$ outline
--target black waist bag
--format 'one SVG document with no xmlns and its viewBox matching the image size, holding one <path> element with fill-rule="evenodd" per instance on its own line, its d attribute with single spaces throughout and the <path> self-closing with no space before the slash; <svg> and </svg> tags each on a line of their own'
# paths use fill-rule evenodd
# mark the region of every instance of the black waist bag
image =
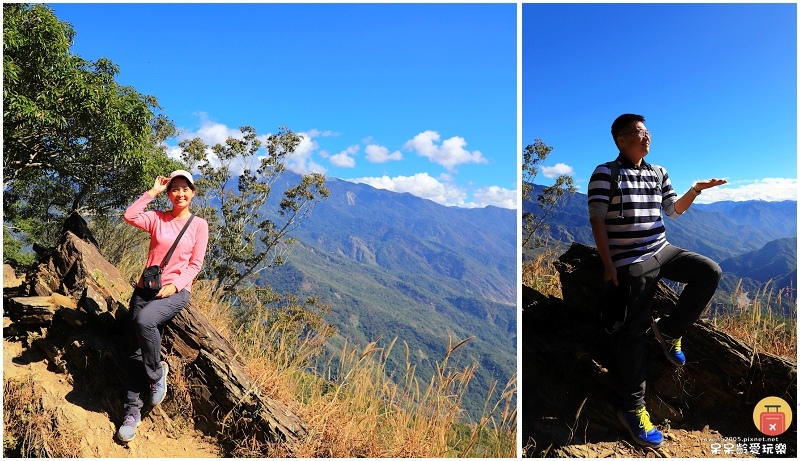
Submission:
<svg viewBox="0 0 800 461">
<path fill-rule="evenodd" d="M 609 281 L 604 284 L 597 308 L 602 327 L 607 333 L 612 334 L 618 332 L 624 324 L 627 316 L 627 305 L 630 292 L 630 287 L 625 284 L 614 285 L 613 281 Z"/>
<path fill-rule="evenodd" d="M 175 250 L 177 244 L 180 240 L 193 219 L 194 215 L 192 214 L 180 232 L 161 264 L 162 265 L 156 265 L 145 268 L 142 274 L 142 281 L 144 289 L 153 294 L 157 293 L 161 288 L 161 275 L 163 271 L 163 268 L 168 262 Z"/>
<path fill-rule="evenodd" d="M 161 266 L 156 265 L 145 268 L 142 274 L 142 280 L 144 288 L 149 291 L 159 291 L 161 287 L 161 278 L 162 270 Z"/>
</svg>

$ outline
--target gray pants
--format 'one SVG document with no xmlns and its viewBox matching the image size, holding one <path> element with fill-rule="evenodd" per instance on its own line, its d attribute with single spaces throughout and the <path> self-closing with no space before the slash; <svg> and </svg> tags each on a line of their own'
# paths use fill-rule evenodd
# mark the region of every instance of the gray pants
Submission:
<svg viewBox="0 0 800 461">
<path fill-rule="evenodd" d="M 621 267 L 617 271 L 619 284 L 629 286 L 631 291 L 628 301 L 628 315 L 625 324 L 616 336 L 615 347 L 616 362 L 618 367 L 619 391 L 623 410 L 631 410 L 645 406 L 646 370 L 646 351 L 647 332 L 650 327 L 652 315 L 651 304 L 658 282 L 662 277 L 674 281 L 686 284 L 671 315 L 660 320 L 658 324 L 659 331 L 674 338 L 683 336 L 688 329 L 699 317 L 711 299 L 718 285 L 722 272 L 718 264 L 706 257 L 668 244 L 657 254 L 646 261 Z"/>
<path fill-rule="evenodd" d="M 143 404 L 140 392 L 149 391 L 149 385 L 161 379 L 162 371 L 160 363 L 161 337 L 160 328 L 179 313 L 188 303 L 190 293 L 184 289 L 166 298 L 154 298 L 142 289 L 136 287 L 130 302 L 130 321 L 128 327 L 128 335 L 131 354 L 128 360 L 127 372 L 128 376 L 127 393 L 125 407 L 125 414 L 140 412 Z"/>
</svg>

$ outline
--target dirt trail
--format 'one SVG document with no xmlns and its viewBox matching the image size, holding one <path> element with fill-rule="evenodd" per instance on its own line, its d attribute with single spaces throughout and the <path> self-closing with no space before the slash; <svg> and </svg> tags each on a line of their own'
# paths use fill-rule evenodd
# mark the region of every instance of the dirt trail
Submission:
<svg viewBox="0 0 800 461">
<path fill-rule="evenodd" d="M 676 458 L 687 459 L 710 458 L 740 458 L 771 457 L 792 458 L 795 448 L 788 445 L 786 437 L 768 437 L 762 434 L 754 435 L 751 428 L 732 425 L 723 429 L 710 427 L 696 421 L 688 421 L 681 427 L 670 427 L 667 421 L 653 421 L 664 436 L 664 441 L 660 448 L 648 448 L 633 445 L 630 438 L 619 424 L 609 428 L 575 426 L 573 444 L 548 448 L 546 444 L 538 445 L 535 440 L 528 440 L 523 452 L 530 457 L 591 458 Z M 539 427 L 540 431 L 547 431 L 548 427 Z M 561 425 L 553 422 L 553 427 Z"/>
<path fill-rule="evenodd" d="M 660 448 L 653 448 L 635 447 L 627 440 L 620 440 L 567 446 L 560 449 L 551 451 L 548 456 L 579 458 L 680 458 L 685 459 L 708 458 L 752 458 L 757 456 L 747 451 L 736 452 L 737 447 L 729 442 L 720 442 L 720 445 L 727 443 L 728 447 L 721 446 L 715 452 L 712 448 L 712 440 L 719 440 L 724 437 L 717 431 L 705 427 L 702 431 L 679 429 L 661 429 L 666 439 Z"/>
<path fill-rule="evenodd" d="M 79 457 L 127 458 L 199 458 L 220 457 L 219 450 L 213 440 L 195 431 L 185 429 L 179 439 L 173 438 L 154 423 L 153 418 L 161 418 L 158 411 L 153 411 L 150 416 L 144 418 L 137 430 L 136 438 L 126 447 L 116 439 L 115 434 L 120 422 L 110 420 L 106 413 L 88 410 L 92 405 L 80 404 L 88 400 L 86 396 L 76 395 L 66 376 L 48 370 L 46 357 L 35 349 L 25 350 L 22 343 L 3 340 L 3 380 L 32 374 L 36 382 L 42 386 L 45 392 L 45 404 L 50 408 L 55 408 L 59 417 L 63 417 L 65 421 L 82 434 L 82 438 Z"/>
</svg>

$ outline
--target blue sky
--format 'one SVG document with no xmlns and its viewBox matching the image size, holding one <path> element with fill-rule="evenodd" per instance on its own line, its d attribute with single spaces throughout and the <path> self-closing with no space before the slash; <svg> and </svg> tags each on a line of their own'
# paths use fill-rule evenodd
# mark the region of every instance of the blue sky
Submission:
<svg viewBox="0 0 800 461">
<path fill-rule="evenodd" d="M 524 146 L 539 138 L 554 148 L 536 182 L 547 185 L 557 173 L 572 173 L 580 192 L 585 193 L 594 166 L 615 158 L 618 152 L 609 133 L 612 121 L 622 113 L 644 114 L 647 128 L 654 133 L 647 161 L 666 168 L 678 193 L 684 193 L 694 181 L 714 177 L 727 179 L 729 184 L 703 192 L 698 202 L 729 200 L 797 200 L 797 71 L 796 4 L 664 4 L 656 5 L 620 4 L 523 4 L 522 133 Z"/>
<path fill-rule="evenodd" d="M 250 125 L 265 136 L 283 126 L 306 136 L 289 167 L 298 173 L 320 172 L 332 177 L 363 182 L 379 187 L 414 194 L 447 205 L 474 207 L 492 205 L 510 208 L 517 206 L 517 159 L 516 4 L 438 4 L 368 5 L 364 4 L 50 4 L 59 19 L 72 24 L 76 32 L 72 52 L 92 61 L 105 56 L 121 67 L 117 81 L 156 98 L 184 135 L 168 143 L 175 147 L 180 139 L 199 136 L 212 145 L 238 133 L 239 126 Z"/>
</svg>

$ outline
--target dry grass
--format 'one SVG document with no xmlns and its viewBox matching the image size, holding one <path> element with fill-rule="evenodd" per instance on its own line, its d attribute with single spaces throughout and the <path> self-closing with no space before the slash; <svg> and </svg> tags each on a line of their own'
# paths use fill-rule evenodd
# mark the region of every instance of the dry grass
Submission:
<svg viewBox="0 0 800 461">
<path fill-rule="evenodd" d="M 194 430 L 193 407 L 191 396 L 191 383 L 188 381 L 185 370 L 185 363 L 173 356 L 163 357 L 169 364 L 169 398 L 157 409 L 163 409 L 164 414 L 169 418 L 163 420 L 162 428 L 169 433 L 171 438 L 178 439 L 183 435 Z"/>
<path fill-rule="evenodd" d="M 82 436 L 64 420 L 59 418 L 55 411 L 45 406 L 43 400 L 43 388 L 34 380 L 32 374 L 19 379 L 4 380 L 3 391 L 3 457 L 58 458 L 78 457 L 80 453 L 80 444 Z"/>
<path fill-rule="evenodd" d="M 98 243 L 104 258 L 114 265 L 125 279 L 133 281 L 138 280 L 144 267 L 149 246 L 149 234 L 124 222 L 120 216 L 92 219 L 89 224 L 91 230 Z"/>
<path fill-rule="evenodd" d="M 726 305 L 729 306 L 710 320 L 714 326 L 749 345 L 757 352 L 764 352 L 786 357 L 794 360 L 797 356 L 797 313 L 796 302 L 791 302 L 794 295 L 794 290 L 785 288 L 776 290 L 769 282 L 760 290 L 752 295 L 752 300 L 749 294 L 743 291 L 740 280 Z M 783 314 L 788 302 L 792 307 L 789 315 Z"/>
<path fill-rule="evenodd" d="M 191 302 L 200 309 L 213 326 L 226 338 L 234 338 L 233 332 L 235 328 L 233 310 L 232 306 L 228 303 L 222 301 L 222 292 L 214 289 L 214 283 L 206 280 L 196 280 L 192 286 Z"/>
<path fill-rule="evenodd" d="M 310 383 L 306 418 L 315 432 L 303 445 L 296 447 L 296 455 L 303 457 L 450 457 L 460 456 L 515 457 L 516 382 L 513 378 L 495 403 L 488 406 L 478 425 L 468 428 L 458 423 L 461 412 L 460 404 L 476 365 L 458 369 L 448 366 L 449 356 L 470 339 L 450 344 L 446 355 L 437 365 L 436 373 L 427 382 L 417 379 L 415 365 L 410 363 L 408 346 L 404 344 L 406 360 L 402 376 L 394 380 L 389 377 L 386 367 L 396 341 L 383 348 L 374 341 L 362 349 L 350 348 L 346 343 L 340 354 L 340 363 L 337 370 L 328 369 L 329 374 L 335 372 L 336 380 L 315 379 Z M 487 403 L 495 397 L 490 394 Z"/>
<path fill-rule="evenodd" d="M 559 248 L 544 246 L 533 259 L 524 263 L 522 269 L 522 283 L 545 295 L 551 295 L 562 299 L 562 292 L 558 273 L 551 261 L 556 260 L 560 252 Z"/>
<path fill-rule="evenodd" d="M 230 338 L 247 363 L 247 369 L 264 393 L 285 403 L 309 425 L 310 435 L 304 442 L 292 447 L 259 443 L 256 439 L 238 441 L 232 455 L 239 457 L 282 456 L 309 457 L 452 457 L 457 456 L 516 457 L 516 378 L 512 379 L 498 396 L 495 389 L 487 396 L 485 413 L 476 426 L 468 427 L 458 422 L 463 413 L 460 404 L 477 365 L 456 369 L 448 365 L 448 358 L 470 339 L 449 345 L 447 354 L 438 365 L 436 374 L 424 383 L 417 378 L 415 365 L 410 362 L 411 353 L 405 344 L 405 369 L 401 377 L 389 377 L 387 362 L 397 340 L 384 347 L 374 342 L 361 349 L 345 344 L 321 374 L 310 370 L 311 359 L 320 354 L 333 331 L 298 312 L 291 303 L 282 307 L 285 312 L 276 314 L 262 305 L 253 305 L 254 312 L 235 328 L 225 315 L 230 312 L 219 299 L 214 303 L 202 299 L 209 293 L 202 287 L 193 294 L 194 303 L 217 312 L 215 324 L 234 332 Z M 314 331 L 300 338 L 296 331 L 297 325 L 315 325 Z M 293 342 L 277 340 L 285 337 L 295 337 Z"/>
</svg>

